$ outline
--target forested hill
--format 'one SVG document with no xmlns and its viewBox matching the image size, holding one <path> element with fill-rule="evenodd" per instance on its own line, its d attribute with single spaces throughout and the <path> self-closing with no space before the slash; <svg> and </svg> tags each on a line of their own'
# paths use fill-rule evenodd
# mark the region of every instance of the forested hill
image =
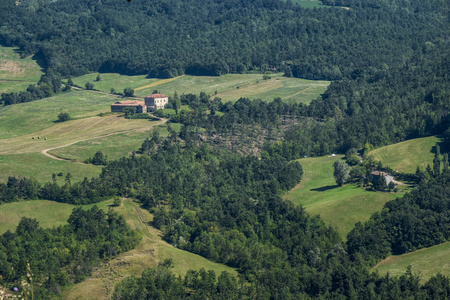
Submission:
<svg viewBox="0 0 450 300">
<path fill-rule="evenodd" d="M 278 68 L 298 77 L 335 80 L 361 73 L 363 70 L 401 65 L 428 42 L 434 43 L 440 39 L 445 39 L 448 33 L 448 1 L 431 0 L 427 1 L 389 1 L 374 0 L 368 1 L 342 0 L 329 3 L 352 6 L 349 10 L 338 7 L 323 9 L 304 9 L 290 1 L 272 0 L 134 0 L 130 2 L 123 0 L 59 0 L 55 2 L 28 0 L 16 5 L 15 0 L 3 0 L 1 5 L 0 14 L 2 25 L 0 29 L 0 40 L 3 44 L 19 46 L 24 50 L 24 55 L 41 53 L 48 68 L 64 75 L 79 75 L 92 71 L 111 71 L 129 74 L 149 74 L 153 76 L 170 77 L 185 73 L 201 75 L 218 75 L 226 73 L 239 73 L 251 70 L 263 71 Z"/>
</svg>

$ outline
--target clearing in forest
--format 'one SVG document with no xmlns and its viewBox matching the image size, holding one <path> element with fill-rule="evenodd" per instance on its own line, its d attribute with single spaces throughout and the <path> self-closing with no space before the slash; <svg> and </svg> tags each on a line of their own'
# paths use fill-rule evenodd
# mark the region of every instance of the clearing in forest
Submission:
<svg viewBox="0 0 450 300">
<path fill-rule="evenodd" d="M 271 74 L 269 79 L 264 80 L 262 74 L 229 74 L 218 76 L 194 76 L 186 75 L 168 79 L 151 79 L 147 78 L 143 75 L 135 76 L 129 76 L 110 73 L 100 74 L 102 81 L 95 81 L 98 73 L 95 73 L 73 78 L 74 83 L 82 87 L 88 81 L 94 83 L 94 88 L 106 92 L 110 92 L 112 87 L 117 92 L 123 92 L 123 89 L 127 87 L 134 88 L 136 97 L 143 97 L 150 94 L 155 90 L 161 93 L 171 96 L 176 92 L 180 94 L 192 93 L 197 94 L 204 92 L 212 97 L 219 97 L 224 101 L 235 101 L 242 97 L 247 97 L 251 99 L 261 99 L 264 101 L 272 101 L 274 98 L 281 97 L 285 102 L 308 103 L 317 98 L 325 91 L 330 83 L 329 81 L 318 81 L 284 77 L 282 73 Z"/>
<path fill-rule="evenodd" d="M 35 84 L 39 81 L 40 77 L 43 73 L 41 67 L 37 64 L 35 60 L 30 57 L 21 59 L 18 48 L 6 47 L 0 47 L 0 93 L 17 92 L 24 91 L 31 84 Z"/>
<path fill-rule="evenodd" d="M 306 211 L 312 215 L 319 215 L 324 220 L 326 224 L 335 227 L 344 240 L 348 234 L 357 222 L 364 222 L 368 220 L 373 213 L 381 210 L 386 202 L 401 196 L 401 194 L 381 192 L 368 191 L 353 184 L 346 184 L 342 187 L 338 187 L 333 176 L 333 163 L 337 160 L 342 159 L 343 155 L 338 155 L 334 157 L 317 157 L 300 159 L 299 161 L 303 168 L 304 174 L 301 183 L 284 195 L 284 199 L 289 200 L 296 204 L 300 204 L 305 207 Z"/>
<path fill-rule="evenodd" d="M 111 102 L 116 101 L 116 97 L 84 91 L 72 91 L 67 93 L 63 93 L 53 97 L 31 102 L 8 106 L 0 109 L 0 168 L 0 180 L 4 182 L 10 176 L 31 177 L 41 182 L 46 182 L 51 180 L 52 173 L 71 173 L 74 182 L 87 177 L 98 176 L 102 167 L 56 160 L 43 155 L 43 151 L 62 147 L 84 141 L 93 141 L 107 137 L 113 137 L 117 134 L 135 133 L 144 139 L 152 128 L 163 123 L 162 121 L 137 120 L 128 120 L 117 114 L 109 114 Z M 73 119 L 60 123 L 56 122 L 59 112 L 67 112 Z M 79 160 L 83 161 L 90 156 L 86 156 Z M 107 113 L 103 116 L 99 116 L 99 113 Z M 126 156 L 128 152 L 120 152 Z"/>
<path fill-rule="evenodd" d="M 431 136 L 429 137 L 414 139 L 376 149 L 369 152 L 369 155 L 374 157 L 374 159 L 379 160 L 384 164 L 400 172 L 411 173 L 415 173 L 418 165 L 423 171 L 429 163 L 432 167 L 436 142 L 437 144 L 442 140 L 436 136 Z"/>
<path fill-rule="evenodd" d="M 390 256 L 379 263 L 371 270 L 376 271 L 382 276 L 388 273 L 392 276 L 398 276 L 404 274 L 408 266 L 411 266 L 413 272 L 419 273 L 423 285 L 430 277 L 439 273 L 446 276 L 450 276 L 450 260 L 448 259 L 450 256 L 450 241 L 442 244 L 427 248 L 421 249 L 417 251 L 397 256 Z"/>
</svg>

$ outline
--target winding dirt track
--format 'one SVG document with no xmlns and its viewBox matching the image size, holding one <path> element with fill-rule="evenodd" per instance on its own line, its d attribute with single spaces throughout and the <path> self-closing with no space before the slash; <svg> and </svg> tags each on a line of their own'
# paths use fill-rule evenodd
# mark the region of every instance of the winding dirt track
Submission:
<svg viewBox="0 0 450 300">
<path fill-rule="evenodd" d="M 46 156 L 53 159 L 61 161 L 72 161 L 69 159 L 61 158 L 53 155 L 49 153 L 48 152 L 53 150 L 70 146 L 77 143 L 106 137 L 114 135 L 119 134 L 136 131 L 147 130 L 149 130 L 155 126 L 160 125 L 165 123 L 169 120 L 167 119 L 162 118 L 159 120 L 161 120 L 158 124 L 154 124 L 152 127 L 148 128 L 133 129 L 115 132 L 98 136 L 85 139 L 81 139 L 70 143 L 42 150 L 41 153 Z M 80 162 L 79 162 L 75 162 L 73 163 L 84 164 Z"/>
</svg>

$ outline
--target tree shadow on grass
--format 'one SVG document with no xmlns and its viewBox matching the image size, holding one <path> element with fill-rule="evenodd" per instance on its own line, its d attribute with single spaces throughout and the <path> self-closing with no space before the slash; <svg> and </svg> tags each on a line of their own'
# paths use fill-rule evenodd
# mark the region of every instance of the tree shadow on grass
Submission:
<svg viewBox="0 0 450 300">
<path fill-rule="evenodd" d="M 338 185 L 327 185 L 329 186 L 325 186 L 318 188 L 310 189 L 310 191 L 317 191 L 322 192 L 333 189 L 338 187 Z"/>
</svg>

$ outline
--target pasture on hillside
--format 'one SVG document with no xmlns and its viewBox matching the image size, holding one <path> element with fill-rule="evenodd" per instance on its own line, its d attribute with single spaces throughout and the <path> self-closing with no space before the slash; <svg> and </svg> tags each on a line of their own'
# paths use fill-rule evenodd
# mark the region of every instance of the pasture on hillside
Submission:
<svg viewBox="0 0 450 300">
<path fill-rule="evenodd" d="M 375 159 L 381 161 L 385 165 L 390 167 L 395 170 L 406 173 L 415 173 L 418 165 L 424 171 L 428 163 L 432 167 L 435 149 L 435 145 L 441 141 L 440 137 L 434 136 L 429 137 L 414 139 L 376 149 L 369 152 L 369 155 Z"/>
<path fill-rule="evenodd" d="M 0 205 L 0 234 L 2 234 L 8 230 L 14 232 L 22 217 L 32 218 L 36 218 L 42 228 L 51 228 L 66 224 L 72 210 L 75 206 L 70 204 L 44 200 L 32 200 L 30 201 L 23 201 L 4 204 Z M 102 202 L 94 204 L 82 205 L 82 209 L 90 209 L 95 205 L 104 210 L 107 211 L 109 206 L 114 202 L 111 200 L 107 200 Z"/>
<path fill-rule="evenodd" d="M 387 273 L 391 276 L 399 276 L 405 273 L 408 266 L 411 266 L 413 272 L 420 274 L 421 283 L 424 284 L 430 277 L 439 273 L 446 276 L 450 276 L 450 260 L 448 259 L 450 256 L 450 241 L 442 244 L 427 248 L 422 249 L 409 253 L 397 256 L 390 256 L 376 265 L 371 271 L 376 271 L 382 276 Z"/>
<path fill-rule="evenodd" d="M 308 103 L 320 96 L 326 89 L 330 83 L 329 81 L 318 81 L 284 77 L 282 73 L 271 74 L 269 79 L 264 80 L 262 74 L 229 74 L 218 76 L 195 76 L 185 75 L 168 79 L 157 79 L 151 78 L 147 79 L 144 75 L 134 76 L 129 76 L 110 73 L 106 73 L 100 74 L 102 81 L 95 81 L 98 73 L 94 73 L 71 79 L 74 83 L 82 87 L 88 81 L 94 84 L 94 88 L 106 92 L 110 92 L 112 87 L 117 92 L 123 92 L 123 88 L 130 87 L 135 89 L 135 95 L 139 97 L 143 97 L 150 94 L 155 90 L 161 93 L 173 96 L 175 92 L 182 94 L 192 93 L 197 94 L 204 92 L 212 97 L 218 97 L 225 101 L 235 101 L 242 97 L 247 97 L 251 99 L 259 98 L 265 101 L 271 101 L 275 98 L 280 97 L 284 101 Z"/>
<path fill-rule="evenodd" d="M 162 240 L 160 232 L 149 225 L 153 217 L 149 212 L 139 207 L 139 205 L 128 198 L 118 207 L 112 205 L 112 199 L 95 204 L 83 205 L 82 209 L 89 209 L 96 205 L 106 212 L 111 209 L 123 215 L 129 226 L 140 232 L 143 238 L 140 243 L 135 249 L 121 254 L 108 263 L 100 266 L 89 279 L 63 290 L 62 294 L 64 299 L 109 299 L 116 283 L 133 274 L 140 274 L 144 269 L 155 266 L 166 259 L 172 259 L 173 263 L 172 271 L 176 274 L 184 276 L 189 269 L 197 270 L 203 267 L 207 270 L 213 270 L 218 277 L 223 270 L 238 275 L 235 270 L 227 266 L 212 262 L 198 255 L 178 249 Z M 66 224 L 74 205 L 43 200 L 31 200 L 4 204 L 0 205 L 0 235 L 9 230 L 14 232 L 22 217 L 37 218 L 41 227 L 50 228 Z"/>
<path fill-rule="evenodd" d="M 162 240 L 160 231 L 150 226 L 153 216 L 146 210 L 140 208 L 138 204 L 130 199 L 126 199 L 120 207 L 112 208 L 124 216 L 128 224 L 134 229 L 140 232 L 143 238 L 141 242 L 135 249 L 121 254 L 107 264 L 102 266 L 89 279 L 75 285 L 63 291 L 62 294 L 64 299 L 109 299 L 112 295 L 115 284 L 127 276 L 141 274 L 146 268 L 153 267 L 167 259 L 171 259 L 173 263 L 172 271 L 178 275 L 184 276 L 189 269 L 198 270 L 203 267 L 206 270 L 213 270 L 217 277 L 224 271 L 237 275 L 237 272 L 233 269 L 224 265 L 212 262 L 198 255 L 176 248 Z"/>
<path fill-rule="evenodd" d="M 396 198 L 402 194 L 368 191 L 353 184 L 346 184 L 338 188 L 333 176 L 333 163 L 343 157 L 341 154 L 334 157 L 329 157 L 325 156 L 321 157 L 306 158 L 298 160 L 302 166 L 304 172 L 302 180 L 296 187 L 284 195 L 284 199 L 289 200 L 296 204 L 302 205 L 310 215 L 319 215 L 324 220 L 326 224 L 335 227 L 344 240 L 357 222 L 363 222 L 368 220 L 373 213 L 381 210 L 385 203 Z"/>
<path fill-rule="evenodd" d="M 108 160 L 116 160 L 122 157 L 131 155 L 133 151 L 138 151 L 143 142 L 146 138 L 151 138 L 152 132 L 144 131 L 132 131 L 128 132 L 122 133 L 106 137 L 79 142 L 66 147 L 59 148 L 49 151 L 50 154 L 62 158 L 79 162 L 83 162 L 88 158 L 93 156 L 98 151 L 102 151 L 102 153 L 108 156 Z M 159 125 L 154 128 L 158 129 L 161 137 L 165 137 L 168 136 L 167 125 Z M 177 123 L 170 123 L 170 127 L 179 133 L 181 124 Z"/>
<path fill-rule="evenodd" d="M 36 84 L 43 73 L 41 67 L 37 64 L 35 59 L 29 57 L 21 59 L 20 56 L 20 52 L 17 48 L 0 46 L 0 93 L 18 92 L 23 91 L 31 84 Z"/>
<path fill-rule="evenodd" d="M 118 99 L 114 96 L 85 91 L 70 91 L 53 97 L 31 102 L 8 106 L 0 109 L 0 161 L 0 180 L 6 180 L 8 176 L 14 176 L 31 177 L 41 182 L 51 180 L 52 173 L 72 173 L 72 181 L 81 180 L 85 177 L 98 176 L 101 167 L 56 160 L 45 156 L 41 152 L 68 146 L 79 142 L 98 139 L 125 133 L 137 132 L 148 136 L 148 131 L 156 125 L 162 124 L 162 121 L 137 120 L 129 120 L 124 118 L 119 114 L 107 114 L 99 117 L 99 113 L 108 113 L 110 109 L 110 104 Z M 59 112 L 67 112 L 73 119 L 62 123 L 56 122 Z"/>
</svg>

